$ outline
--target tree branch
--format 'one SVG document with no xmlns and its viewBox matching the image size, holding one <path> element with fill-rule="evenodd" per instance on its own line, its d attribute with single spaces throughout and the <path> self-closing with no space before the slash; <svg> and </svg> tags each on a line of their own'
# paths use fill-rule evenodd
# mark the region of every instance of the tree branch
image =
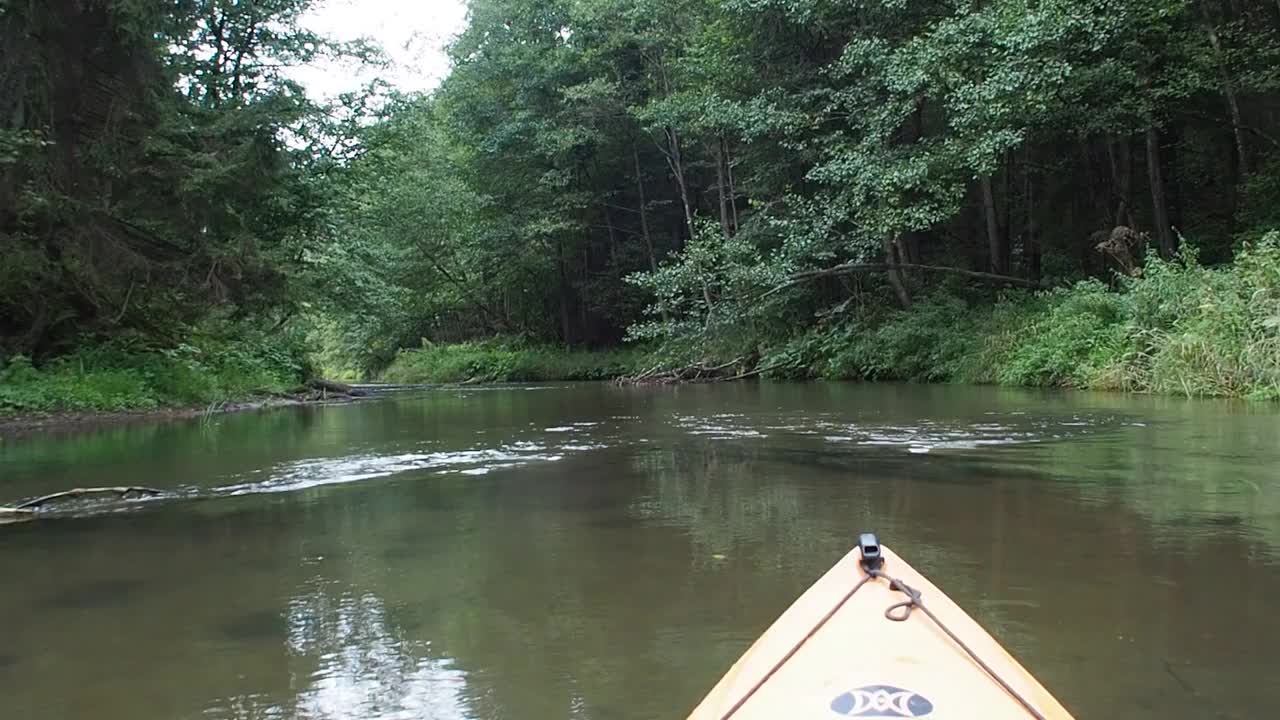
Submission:
<svg viewBox="0 0 1280 720">
<path fill-rule="evenodd" d="M 157 496 L 163 494 L 162 491 L 152 488 L 136 486 L 80 488 L 47 495 L 24 502 L 6 510 L 19 512 L 28 511 L 33 511 L 52 501 L 69 498 L 100 494 L 114 494 L 123 497 L 132 494 L 148 496 Z"/>
<path fill-rule="evenodd" d="M 792 275 L 783 283 L 764 293 L 761 299 L 806 281 L 826 277 L 832 277 L 894 269 L 956 274 L 988 282 L 1037 289 L 1045 287 L 1041 283 L 1028 279 L 994 273 L 974 271 L 951 267 L 905 263 L 847 263 L 824 269 L 800 272 Z"/>
</svg>

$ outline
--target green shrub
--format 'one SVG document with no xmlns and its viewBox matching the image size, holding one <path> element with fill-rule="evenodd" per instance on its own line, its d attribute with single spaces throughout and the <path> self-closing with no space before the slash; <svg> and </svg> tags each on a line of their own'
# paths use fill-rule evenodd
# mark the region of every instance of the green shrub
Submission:
<svg viewBox="0 0 1280 720">
<path fill-rule="evenodd" d="M 1051 291 L 1044 298 L 1046 309 L 1018 330 L 994 373 L 998 383 L 1015 385 L 1090 387 L 1098 373 L 1123 352 L 1124 330 L 1121 298 L 1096 281 L 1085 281 L 1071 288 Z"/>
<path fill-rule="evenodd" d="M 605 352 L 573 351 L 542 346 L 529 346 L 517 340 L 497 338 L 488 340 L 439 345 L 425 342 L 420 349 L 400 351 L 392 363 L 382 374 L 381 380 L 396 383 L 517 382 L 591 380 L 606 380 L 634 373 L 639 370 L 644 353 L 638 350 L 616 350 Z"/>
<path fill-rule="evenodd" d="M 1191 395 L 1280 397 L 1280 235 L 1273 233 L 1241 249 L 1234 264 L 1223 269 L 1204 269 L 1191 260 L 1179 265 L 1155 262 L 1152 275 L 1133 284 L 1126 298 L 1135 304 L 1130 330 L 1136 348 L 1128 365 L 1133 387 L 1147 391 Z M 1158 293 L 1164 311 L 1156 314 L 1141 311 L 1153 304 L 1149 296 Z"/>
<path fill-rule="evenodd" d="M 993 305 L 941 293 L 921 300 L 908 310 L 863 310 L 828 326 L 810 330 L 783 341 L 765 353 L 761 365 L 778 364 L 777 376 L 967 382 L 1121 390 L 1203 396 L 1242 396 L 1280 400 L 1280 233 L 1271 232 L 1239 249 L 1232 264 L 1216 268 L 1202 266 L 1194 247 L 1185 243 L 1178 256 L 1170 260 L 1148 257 L 1141 276 L 1121 279 L 1116 290 L 1096 280 L 1035 294 L 1009 293 Z"/>
<path fill-rule="evenodd" d="M 828 377 L 845 378 L 938 381 L 949 381 L 957 372 L 973 341 L 971 312 L 964 301 L 949 296 L 921 301 L 909 311 L 894 311 L 878 324 L 874 324 L 874 318 L 855 321 L 844 328 L 842 342 L 835 348 L 825 373 Z"/>
<path fill-rule="evenodd" d="M 243 333 L 239 340 L 205 336 L 173 348 L 150 348 L 126 339 L 86 346 L 36 368 L 26 356 L 12 357 L 0 373 L 0 412 L 115 411 L 199 405 L 242 399 L 269 392 L 280 392 L 298 385 L 309 371 L 299 345 L 290 338 Z"/>
</svg>

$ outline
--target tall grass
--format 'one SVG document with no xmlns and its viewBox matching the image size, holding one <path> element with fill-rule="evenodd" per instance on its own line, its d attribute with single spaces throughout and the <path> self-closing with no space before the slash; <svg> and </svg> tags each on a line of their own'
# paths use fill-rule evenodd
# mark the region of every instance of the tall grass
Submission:
<svg viewBox="0 0 1280 720">
<path fill-rule="evenodd" d="M 596 380 L 611 379 L 638 371 L 643 355 L 642 351 L 629 349 L 598 352 L 565 350 L 560 348 L 528 345 L 513 339 L 497 338 L 488 340 L 446 344 L 424 343 L 420 349 L 401 350 L 381 376 L 382 380 L 395 383 L 439 383 Z"/>
<path fill-rule="evenodd" d="M 83 348 L 38 367 L 26 356 L 14 356 L 0 366 L 0 414 L 76 411 L 116 411 L 185 406 L 211 406 L 263 394 L 283 392 L 299 385 L 308 371 L 301 347 L 279 339 L 253 335 L 232 342 L 206 337 L 170 348 L 156 348 L 120 341 Z"/>
<path fill-rule="evenodd" d="M 843 379 L 888 379 L 1107 389 L 1200 396 L 1228 396 L 1280 399 L 1280 234 L 1274 232 L 1240 250 L 1233 264 L 1219 268 L 1203 267 L 1189 245 L 1174 259 L 1149 258 L 1140 277 L 1123 279 L 1115 290 L 1096 280 L 1037 294 L 1011 295 L 995 305 L 973 304 L 945 295 L 922 301 L 910 310 L 857 315 L 837 325 L 807 333 L 774 352 L 770 361 L 785 360 L 791 375 L 804 374 Z"/>
</svg>

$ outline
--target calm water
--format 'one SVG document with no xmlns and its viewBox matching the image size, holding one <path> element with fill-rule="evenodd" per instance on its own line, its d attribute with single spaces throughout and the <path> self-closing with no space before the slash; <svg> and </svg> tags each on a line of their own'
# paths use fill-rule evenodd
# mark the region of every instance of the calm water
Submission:
<svg viewBox="0 0 1280 720">
<path fill-rule="evenodd" d="M 442 391 L 360 404 L 226 417 L 213 422 L 138 427 L 0 443 L 0 501 L 83 485 L 146 484 L 173 491 L 167 500 L 88 508 L 88 515 L 0 528 L 0 717 L 17 719 L 208 720 L 298 718 L 527 720 L 681 718 L 783 608 L 851 545 L 858 529 L 872 528 L 984 623 L 1081 718 L 1176 719 L 1275 717 L 1280 688 L 1280 407 L 954 387 L 739 384 L 625 390 L 599 385 Z"/>
</svg>

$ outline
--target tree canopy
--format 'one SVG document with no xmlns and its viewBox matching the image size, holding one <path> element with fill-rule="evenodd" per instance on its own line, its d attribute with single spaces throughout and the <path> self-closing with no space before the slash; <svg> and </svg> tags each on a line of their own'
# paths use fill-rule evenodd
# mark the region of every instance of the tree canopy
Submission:
<svg viewBox="0 0 1280 720">
<path fill-rule="evenodd" d="M 722 342 L 753 352 L 857 304 L 908 307 L 940 292 L 986 293 L 1139 273 L 1147 254 L 1173 258 L 1188 237 L 1208 264 L 1229 262 L 1240 247 L 1280 224 L 1280 5 L 1270 0 L 639 0 L 471 0 L 468 27 L 450 45 L 452 72 L 437 90 L 422 96 L 348 97 L 340 107 L 316 108 L 280 69 L 325 53 L 365 53 L 362 47 L 336 47 L 298 27 L 308 0 L 62 0 L 0 5 L 5 62 L 0 79 L 0 243 L 0 344 L 7 353 L 54 354 L 88 337 L 134 332 L 160 338 L 212 317 L 310 323 L 331 349 L 367 371 L 384 366 L 400 347 L 502 334 L 593 349 L 639 338 L 699 351 Z"/>
</svg>

